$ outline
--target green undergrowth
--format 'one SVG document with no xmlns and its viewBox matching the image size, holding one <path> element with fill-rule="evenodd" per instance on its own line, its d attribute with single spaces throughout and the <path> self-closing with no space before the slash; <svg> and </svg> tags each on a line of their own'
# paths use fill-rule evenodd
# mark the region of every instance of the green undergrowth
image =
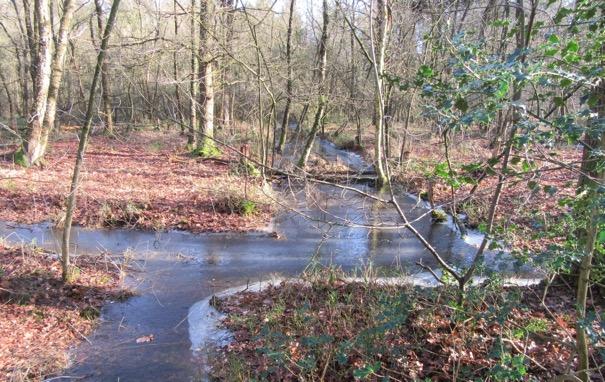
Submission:
<svg viewBox="0 0 605 382">
<path fill-rule="evenodd" d="M 493 381 L 546 380 L 565 372 L 565 364 L 574 362 L 573 353 L 563 344 L 570 339 L 569 328 L 573 326 L 574 307 L 564 297 L 563 285 L 551 285 L 545 301 L 545 306 L 541 305 L 543 286 L 505 288 L 497 280 L 467 289 L 465 304 L 457 305 L 455 288 L 447 286 L 428 290 L 407 285 L 387 285 L 371 278 L 354 282 L 338 269 L 326 268 L 303 276 L 304 282 L 287 282 L 256 292 L 245 291 L 225 298 L 216 306 L 227 315 L 222 324 L 234 334 L 234 342 L 220 350 L 212 363 L 214 380 L 243 381 L 345 381 L 353 380 L 388 381 L 416 380 L 421 381 Z M 556 308 L 556 316 L 549 313 Z"/>
</svg>

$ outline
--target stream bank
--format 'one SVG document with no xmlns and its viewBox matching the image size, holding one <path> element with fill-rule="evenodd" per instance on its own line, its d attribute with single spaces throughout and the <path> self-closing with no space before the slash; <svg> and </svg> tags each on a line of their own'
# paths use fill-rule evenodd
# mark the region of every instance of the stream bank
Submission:
<svg viewBox="0 0 605 382">
<path fill-rule="evenodd" d="M 455 306 L 455 288 L 440 287 L 435 289 L 415 288 L 410 285 L 346 279 L 343 273 L 334 269 L 325 269 L 305 280 L 269 285 L 260 291 L 252 289 L 224 296 L 214 304 L 221 312 L 224 333 L 227 329 L 234 340 L 220 347 L 211 364 L 211 373 L 217 380 L 244 381 L 254 380 L 277 381 L 321 380 L 330 381 L 430 380 L 435 381 L 470 380 L 498 381 L 515 380 L 531 380 L 548 381 L 567 372 L 574 363 L 575 351 L 568 344 L 574 342 L 575 306 L 568 296 L 571 288 L 563 283 L 552 284 L 547 294 L 543 285 L 503 288 L 497 284 L 487 284 L 468 293 L 464 307 Z M 600 380 L 599 368 L 603 367 L 603 356 L 594 351 L 592 362 L 594 380 Z M 595 295 L 597 306 L 603 306 L 603 299 Z"/>
<path fill-rule="evenodd" d="M 121 229 L 106 229 L 90 230 L 75 226 L 72 233 L 72 249 L 75 254 L 103 252 L 122 256 L 129 261 L 132 271 L 125 283 L 137 291 L 138 295 L 124 302 L 110 304 L 103 308 L 99 327 L 73 353 L 72 365 L 63 374 L 79 380 L 142 380 L 191 381 L 204 380 L 206 372 L 200 359 L 200 352 L 192 352 L 188 316 L 191 307 L 219 292 L 235 286 L 249 284 L 279 275 L 286 278 L 297 275 L 312 262 L 339 267 L 347 271 L 363 268 L 371 263 L 376 270 L 386 275 L 399 272 L 426 279 L 427 275 L 417 266 L 419 262 L 432 267 L 438 265 L 425 249 L 406 229 L 369 229 L 367 225 L 396 223 L 400 220 L 395 212 L 354 192 L 323 185 L 287 188 L 281 195 L 283 201 L 297 210 L 278 214 L 273 221 L 271 229 L 276 235 L 259 232 L 197 234 L 180 231 L 153 232 Z M 414 225 L 450 264 L 465 265 L 476 249 L 476 243 L 464 241 L 448 224 L 435 224 L 415 198 L 401 194 L 399 201 L 411 220 L 419 219 Z M 50 250 L 58 250 L 62 233 L 50 224 L 22 225 L 0 223 L 0 235 L 13 243 L 32 242 Z M 505 262 L 496 263 L 497 254 L 491 252 L 487 258 L 504 272 L 515 273 L 515 269 Z M 320 143 L 318 151 L 327 146 L 333 155 L 348 158 L 350 154 Z M 532 275 L 530 270 L 520 269 L 521 275 Z M 372 191 L 368 186 L 357 185 L 361 190 Z M 141 338 L 149 338 L 148 342 L 136 342 Z"/>
</svg>

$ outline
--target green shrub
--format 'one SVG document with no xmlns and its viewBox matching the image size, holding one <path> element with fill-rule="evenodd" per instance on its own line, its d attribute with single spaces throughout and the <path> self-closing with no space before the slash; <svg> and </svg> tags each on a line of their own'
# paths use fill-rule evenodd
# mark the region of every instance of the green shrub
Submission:
<svg viewBox="0 0 605 382">
<path fill-rule="evenodd" d="M 255 202 L 248 200 L 245 200 L 245 199 L 240 202 L 239 209 L 238 213 L 244 216 L 249 216 L 255 214 L 257 211 L 257 206 Z"/>
</svg>

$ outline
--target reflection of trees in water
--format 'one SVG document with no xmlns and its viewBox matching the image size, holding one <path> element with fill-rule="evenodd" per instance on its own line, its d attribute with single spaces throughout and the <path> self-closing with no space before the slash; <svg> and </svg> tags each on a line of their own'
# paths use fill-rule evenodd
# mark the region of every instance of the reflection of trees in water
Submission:
<svg viewBox="0 0 605 382">
<path fill-rule="evenodd" d="M 377 257 L 381 245 L 384 241 L 388 241 L 385 230 L 371 228 L 368 233 L 369 237 L 368 246 L 368 252 L 367 256 L 370 261 Z M 381 211 L 384 207 L 383 204 L 376 201 L 371 202 L 370 215 L 368 223 L 375 224 L 379 224 L 383 223 L 381 215 Z"/>
</svg>

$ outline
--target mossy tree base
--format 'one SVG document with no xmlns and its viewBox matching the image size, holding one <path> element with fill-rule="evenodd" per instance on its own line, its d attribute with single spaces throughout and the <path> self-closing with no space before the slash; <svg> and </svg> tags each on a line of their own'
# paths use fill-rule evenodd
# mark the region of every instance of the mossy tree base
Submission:
<svg viewBox="0 0 605 382">
<path fill-rule="evenodd" d="M 199 156 L 203 158 L 215 158 L 220 156 L 221 152 L 216 146 L 213 141 L 209 139 L 205 139 L 200 146 L 193 150 L 192 154 Z"/>
</svg>

